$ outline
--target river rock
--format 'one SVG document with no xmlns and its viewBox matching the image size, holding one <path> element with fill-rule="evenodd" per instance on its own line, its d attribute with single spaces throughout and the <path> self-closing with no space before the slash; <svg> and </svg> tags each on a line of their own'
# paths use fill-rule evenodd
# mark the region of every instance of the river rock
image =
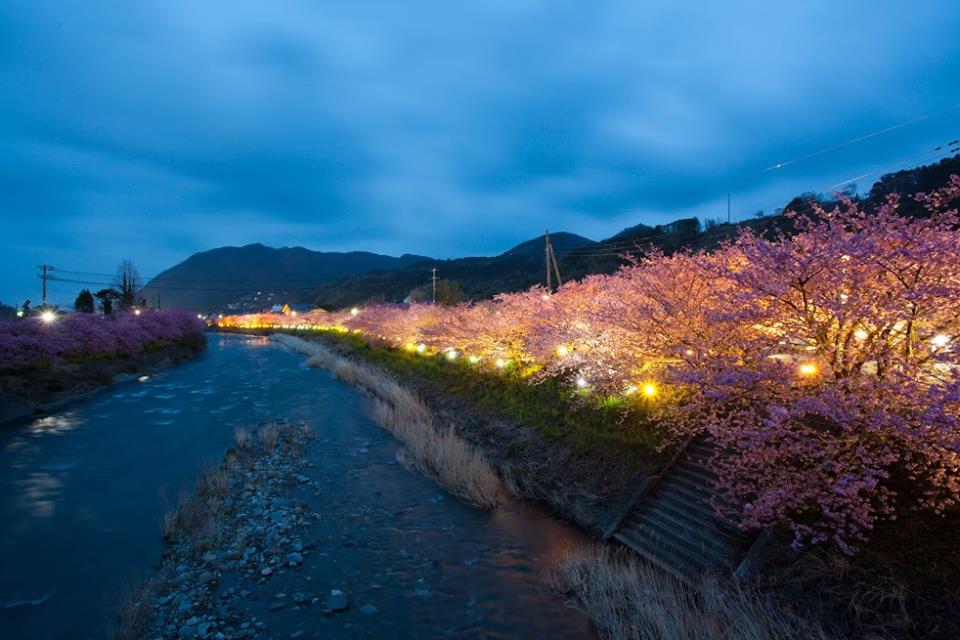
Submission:
<svg viewBox="0 0 960 640">
<path fill-rule="evenodd" d="M 298 552 L 293 552 L 288 554 L 287 558 L 289 566 L 293 567 L 298 565 L 303 562 L 303 555 Z"/>
<path fill-rule="evenodd" d="M 269 567 L 265 567 L 260 571 L 261 576 L 267 577 L 273 574 L 273 569 Z"/>
<path fill-rule="evenodd" d="M 365 604 L 358 610 L 365 615 L 373 615 L 378 613 L 378 608 L 373 605 L 369 604 Z"/>
<path fill-rule="evenodd" d="M 332 589 L 330 595 L 327 597 L 325 602 L 326 608 L 332 611 L 341 611 L 349 608 L 349 601 L 346 595 L 340 589 Z"/>
</svg>

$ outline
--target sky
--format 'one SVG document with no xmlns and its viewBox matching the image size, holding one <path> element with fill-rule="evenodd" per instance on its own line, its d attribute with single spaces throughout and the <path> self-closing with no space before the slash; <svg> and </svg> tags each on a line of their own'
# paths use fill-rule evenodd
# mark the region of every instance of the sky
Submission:
<svg viewBox="0 0 960 640">
<path fill-rule="evenodd" d="M 605 1 L 577 2 L 524 0 L 339 2 L 289 0 L 212 2 L 204 1 L 2 0 L 0 9 L 0 301 L 10 304 L 41 297 L 36 265 L 46 262 L 59 270 L 111 273 L 122 259 L 131 259 L 149 277 L 203 249 L 248 243 L 447 257 L 497 254 L 550 228 L 601 239 L 635 223 L 658 224 L 684 216 L 725 217 L 728 192 L 735 218 L 773 210 L 801 192 L 823 191 L 852 178 L 863 189 L 882 173 L 936 159 L 934 148 L 960 134 L 960 83 L 960 4 L 954 0 L 914 2 L 811 0 L 801 2 Z M 70 304 L 80 286 L 53 282 L 50 300 Z M 847 141 L 907 122 L 901 127 L 834 149 Z"/>
</svg>

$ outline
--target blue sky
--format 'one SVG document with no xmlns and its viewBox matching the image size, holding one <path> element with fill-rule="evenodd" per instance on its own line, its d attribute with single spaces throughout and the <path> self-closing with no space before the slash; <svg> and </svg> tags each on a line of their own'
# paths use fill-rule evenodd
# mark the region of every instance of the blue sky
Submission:
<svg viewBox="0 0 960 640">
<path fill-rule="evenodd" d="M 683 216 L 720 217 L 730 190 L 736 215 L 778 207 L 796 193 L 823 189 L 852 178 L 867 187 L 880 172 L 921 163 L 939 143 L 960 138 L 960 110 L 941 111 L 960 102 L 960 2 L 542 2 L 531 0 L 456 2 L 177 1 L 139 2 L 5 0 L 0 7 L 0 213 L 5 249 L 0 257 L 0 300 L 11 304 L 40 297 L 35 265 L 43 262 L 75 271 L 112 272 L 120 259 L 131 258 L 149 276 L 199 251 L 228 244 L 300 245 L 319 250 L 366 250 L 450 257 L 498 253 L 549 228 L 599 239 L 638 222 L 656 224 Z M 928 113 L 937 115 L 853 145 L 769 171 L 764 168 Z M 78 287 L 62 284 L 53 287 L 53 302 L 71 302 Z"/>
</svg>

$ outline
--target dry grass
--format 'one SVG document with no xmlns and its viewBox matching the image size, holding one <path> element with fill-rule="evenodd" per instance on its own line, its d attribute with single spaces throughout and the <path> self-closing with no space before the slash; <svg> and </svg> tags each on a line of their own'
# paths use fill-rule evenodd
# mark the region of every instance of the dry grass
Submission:
<svg viewBox="0 0 960 640">
<path fill-rule="evenodd" d="M 238 425 L 234 429 L 235 443 L 242 448 L 246 448 L 250 446 L 252 442 L 252 439 L 249 430 L 242 426 Z"/>
<path fill-rule="evenodd" d="M 267 454 L 271 454 L 276 448 L 279 436 L 279 429 L 274 425 L 268 425 L 261 428 L 258 433 L 260 443 L 263 449 Z"/>
<path fill-rule="evenodd" d="M 615 552 L 606 547 L 589 547 L 570 554 L 555 569 L 555 580 L 558 587 L 574 596 L 578 604 L 591 618 L 602 638 L 622 639 L 695 640 L 823 640 L 829 637 L 818 625 L 807 621 L 778 606 L 774 601 L 748 588 L 706 576 L 693 585 L 689 585 L 622 552 Z"/>
<path fill-rule="evenodd" d="M 482 455 L 460 438 L 452 427 L 442 428 L 435 425 L 432 413 L 417 397 L 379 369 L 346 358 L 319 344 L 283 334 L 274 334 L 272 338 L 310 357 L 307 365 L 328 369 L 344 382 L 360 388 L 374 398 L 373 418 L 382 427 L 393 434 L 406 448 L 409 456 L 400 456 L 403 463 L 433 478 L 457 497 L 479 508 L 488 509 L 496 507 L 499 482 L 495 473 Z"/>
</svg>

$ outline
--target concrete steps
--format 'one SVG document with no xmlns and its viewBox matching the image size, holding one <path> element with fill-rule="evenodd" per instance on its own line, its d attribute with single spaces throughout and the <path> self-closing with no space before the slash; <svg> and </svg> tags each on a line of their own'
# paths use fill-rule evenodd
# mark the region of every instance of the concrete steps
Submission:
<svg viewBox="0 0 960 640">
<path fill-rule="evenodd" d="M 717 494 L 714 485 L 717 476 L 706 464 L 715 453 L 713 446 L 703 436 L 691 441 L 660 477 L 654 480 L 624 514 L 609 535 L 652 563 L 686 581 L 701 573 L 708 572 L 730 575 L 737 569 L 756 537 L 739 530 L 734 523 L 716 514 L 711 502 Z"/>
</svg>

